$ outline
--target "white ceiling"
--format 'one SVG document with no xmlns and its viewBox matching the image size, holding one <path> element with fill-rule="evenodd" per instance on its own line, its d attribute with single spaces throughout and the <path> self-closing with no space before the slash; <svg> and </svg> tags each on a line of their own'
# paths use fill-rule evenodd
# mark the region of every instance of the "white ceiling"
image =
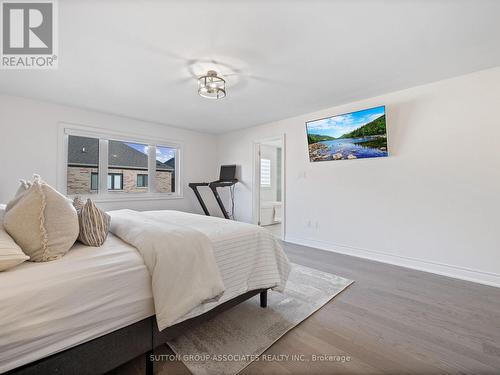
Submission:
<svg viewBox="0 0 500 375">
<path fill-rule="evenodd" d="M 59 69 L 54 71 L 0 71 L 0 92 L 87 108 L 175 126 L 215 133 L 256 125 L 387 92 L 500 65 L 500 1 L 472 0 L 355 0 L 335 1 L 295 0 L 203 1 L 182 0 L 176 1 L 77 1 L 59 0 Z M 228 97 L 218 101 L 203 99 L 197 95 L 197 83 L 193 77 L 209 69 L 219 70 L 228 80 Z"/>
</svg>

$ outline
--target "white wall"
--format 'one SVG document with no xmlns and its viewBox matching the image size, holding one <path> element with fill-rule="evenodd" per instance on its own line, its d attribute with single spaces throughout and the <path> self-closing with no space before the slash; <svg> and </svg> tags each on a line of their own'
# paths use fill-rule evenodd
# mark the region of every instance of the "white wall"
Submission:
<svg viewBox="0 0 500 375">
<path fill-rule="evenodd" d="M 500 286 L 500 67 L 473 74 L 393 93 L 223 135 L 218 140 L 219 163 L 236 163 L 240 165 L 242 182 L 236 186 L 236 218 L 248 222 L 252 221 L 252 141 L 286 134 L 286 239 L 290 241 L 490 284 Z M 390 157 L 383 158 L 309 163 L 305 130 L 305 121 L 375 106 L 386 104 Z"/>
<path fill-rule="evenodd" d="M 158 137 L 182 142 L 184 146 L 182 155 L 183 171 L 183 185 L 184 199 L 119 202 L 101 204 L 105 209 L 130 208 L 142 210 L 151 209 L 175 209 L 196 212 L 201 211 L 192 191 L 187 186 L 188 182 L 217 179 L 218 173 L 215 147 L 216 141 L 214 136 L 132 119 L 26 99 L 15 97 L 0 95 L 0 203 L 10 201 L 18 186 L 18 180 L 29 178 L 36 172 L 46 181 L 56 187 L 57 167 L 58 122 L 64 122 L 141 135 L 150 138 Z M 204 193 L 210 209 L 218 210 L 211 193 L 206 188 Z"/>
<path fill-rule="evenodd" d="M 67 122 L 154 137 L 169 138 L 184 142 L 184 199 L 172 200 L 108 203 L 103 208 L 172 209 L 201 212 L 192 192 L 187 186 L 189 181 L 212 180 L 218 175 L 218 164 L 239 164 L 240 183 L 236 185 L 236 219 L 252 221 L 252 141 L 286 135 L 286 238 L 290 241 L 496 285 L 500 285 L 500 125 L 497 114 L 500 105 L 500 67 L 428 85 L 418 87 L 244 130 L 225 134 L 218 137 L 141 121 L 37 101 L 0 95 L 0 202 L 9 201 L 17 187 L 17 180 L 38 173 L 51 184 L 56 184 L 58 122 Z M 304 121 L 374 106 L 386 104 L 390 153 L 390 158 L 314 163 L 308 161 Z M 204 194 L 212 212 L 219 212 L 207 188 Z"/>
</svg>

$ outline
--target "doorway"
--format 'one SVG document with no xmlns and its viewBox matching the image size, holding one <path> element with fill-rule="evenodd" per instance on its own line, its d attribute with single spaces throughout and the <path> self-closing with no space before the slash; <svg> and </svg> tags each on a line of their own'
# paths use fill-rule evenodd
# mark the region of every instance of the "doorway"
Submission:
<svg viewBox="0 0 500 375">
<path fill-rule="evenodd" d="M 266 139 L 254 142 L 254 163 L 255 167 L 254 180 L 254 213 L 253 215 L 254 223 L 263 227 L 279 239 L 284 240 L 285 234 L 285 152 L 285 139 L 283 135 L 281 137 Z"/>
</svg>

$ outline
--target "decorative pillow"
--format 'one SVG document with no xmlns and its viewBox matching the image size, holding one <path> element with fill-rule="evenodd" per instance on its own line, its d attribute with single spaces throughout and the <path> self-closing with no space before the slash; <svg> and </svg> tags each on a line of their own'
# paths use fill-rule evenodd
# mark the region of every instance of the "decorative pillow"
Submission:
<svg viewBox="0 0 500 375">
<path fill-rule="evenodd" d="M 26 255 L 30 256 L 31 261 L 41 262 L 53 260 L 60 258 L 70 249 L 76 240 L 79 230 L 77 213 L 70 200 L 42 181 L 39 176 L 34 176 L 31 186 L 14 198 L 7 207 L 4 219 L 4 228 L 21 248 Z"/>
<path fill-rule="evenodd" d="M 85 204 L 78 196 L 73 200 L 73 204 L 78 213 L 80 233 L 78 239 L 79 241 L 88 246 L 100 247 L 106 239 L 109 230 L 110 222 L 110 216 L 102 210 L 100 209 L 88 198 Z"/>
<path fill-rule="evenodd" d="M 26 191 L 31 187 L 32 183 L 31 181 L 24 180 L 20 180 L 20 185 L 17 191 L 16 190 L 15 198 L 22 194 Z M 14 201 L 14 200 L 10 202 L 7 205 L 5 210 L 8 211 L 11 207 L 11 206 Z"/>
<path fill-rule="evenodd" d="M 3 218 L 5 211 L 5 205 L 0 205 L 0 271 L 4 271 L 17 265 L 23 262 L 30 258 L 24 254 L 21 249 L 3 228 Z"/>
</svg>

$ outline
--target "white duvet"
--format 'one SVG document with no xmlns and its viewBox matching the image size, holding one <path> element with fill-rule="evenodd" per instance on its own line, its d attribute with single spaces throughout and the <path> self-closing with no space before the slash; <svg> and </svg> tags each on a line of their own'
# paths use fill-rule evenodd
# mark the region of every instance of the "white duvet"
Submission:
<svg viewBox="0 0 500 375">
<path fill-rule="evenodd" d="M 175 216 L 158 213 L 152 216 L 149 212 L 140 212 L 128 210 L 111 211 L 111 232 L 126 242 L 136 247 L 142 256 L 152 278 L 152 288 L 158 328 L 162 330 L 197 306 L 205 302 L 218 299 L 224 291 L 224 286 L 220 272 L 215 260 L 212 244 L 207 236 L 202 233 L 187 226 L 182 226 L 175 224 Z"/>
<path fill-rule="evenodd" d="M 165 210 L 140 212 L 128 210 L 110 211 L 111 219 L 111 232 L 135 247 L 141 254 L 152 277 L 152 289 L 158 326 L 161 330 L 178 322 L 200 314 L 227 300 L 251 290 L 262 288 L 273 288 L 279 291 L 283 291 L 289 271 L 289 262 L 280 245 L 268 231 L 257 226 L 218 218 Z M 224 287 L 230 285 L 229 290 Z"/>
</svg>

